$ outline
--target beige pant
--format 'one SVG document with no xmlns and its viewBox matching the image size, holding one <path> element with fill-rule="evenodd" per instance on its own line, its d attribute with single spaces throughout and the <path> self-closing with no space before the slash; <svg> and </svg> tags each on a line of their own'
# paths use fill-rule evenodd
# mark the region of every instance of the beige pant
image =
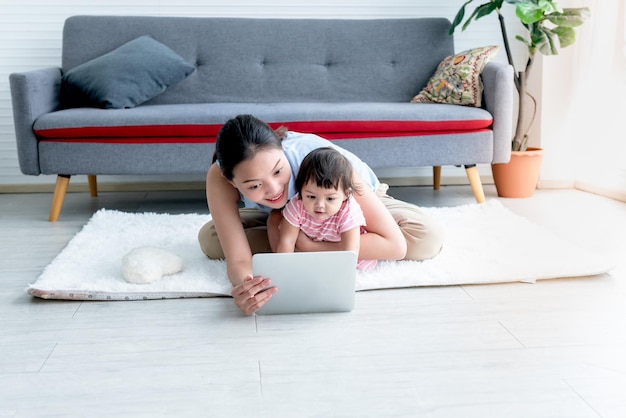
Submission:
<svg viewBox="0 0 626 418">
<path fill-rule="evenodd" d="M 438 220 L 428 215 L 415 205 L 399 200 L 387 195 L 388 185 L 381 182 L 377 194 L 398 224 L 407 242 L 407 253 L 405 259 L 410 260 L 421 260 L 433 258 L 440 252 L 443 244 L 443 227 Z M 268 215 L 260 210 L 243 207 L 240 211 L 241 220 L 249 242 L 252 253 L 271 252 L 267 234 L 266 221 Z M 200 230 L 198 234 L 198 240 L 203 252 L 211 259 L 223 259 L 224 255 L 215 230 L 213 222 L 209 221 Z"/>
</svg>

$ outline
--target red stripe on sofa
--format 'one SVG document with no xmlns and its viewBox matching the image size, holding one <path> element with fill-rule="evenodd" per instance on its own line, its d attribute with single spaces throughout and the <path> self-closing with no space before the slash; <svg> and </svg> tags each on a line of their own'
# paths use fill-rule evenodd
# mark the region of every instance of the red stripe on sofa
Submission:
<svg viewBox="0 0 626 418">
<path fill-rule="evenodd" d="M 200 143 L 215 143 L 216 139 L 215 135 L 210 137 L 93 137 L 71 138 L 44 138 L 39 142 L 54 143 L 60 143 L 64 142 L 69 143 L 88 143 L 111 144 L 167 144 Z"/>
<path fill-rule="evenodd" d="M 491 126 L 492 120 L 435 121 L 300 121 L 270 122 L 270 126 L 275 129 L 283 125 L 293 131 L 318 133 L 319 134 L 330 133 L 334 135 L 349 134 L 365 134 L 382 133 L 385 137 L 391 133 L 398 133 L 405 132 L 409 135 L 418 135 L 432 132 L 445 133 L 472 131 L 484 129 Z M 84 138 L 152 138 L 163 137 L 167 138 L 200 137 L 215 137 L 222 125 L 218 124 L 196 125 L 155 125 L 133 126 L 107 126 L 36 129 L 35 133 L 40 137 L 53 139 Z"/>
<path fill-rule="evenodd" d="M 379 138 L 388 138 L 410 136 L 426 136 L 443 135 L 485 132 L 490 130 L 488 129 L 478 129 L 476 130 L 462 130 L 432 131 L 410 132 L 365 132 L 335 133 L 331 132 L 325 133 L 316 132 L 318 135 L 330 140 L 347 140 L 356 139 Z"/>
<path fill-rule="evenodd" d="M 487 120 L 467 120 L 445 121 L 299 121 L 285 122 L 281 123 L 292 131 L 303 132 L 330 133 L 359 133 L 370 133 L 379 132 L 383 133 L 398 132 L 410 132 L 412 135 L 421 132 L 458 132 L 473 131 L 490 127 L 492 123 L 491 119 Z M 269 123 L 274 129 L 282 125 L 278 123 Z"/>
<path fill-rule="evenodd" d="M 35 133 L 39 136 L 45 138 L 113 138 L 118 137 L 122 138 L 135 137 L 215 137 L 222 125 L 143 125 L 141 126 L 107 126 L 85 127 L 56 128 L 48 129 L 35 129 Z"/>
<path fill-rule="evenodd" d="M 206 143 L 215 143 L 216 137 L 212 136 L 210 137 L 112 137 L 62 138 L 45 138 L 40 141 L 42 142 L 95 143 L 102 144 L 161 144 Z M 322 133 L 314 132 L 324 138 L 330 140 L 352 140 L 372 138 L 388 138 L 410 136 L 425 136 L 455 134 L 483 132 L 488 131 L 487 129 L 480 129 L 471 131 L 450 131 L 440 132 L 436 131 L 424 132 L 378 132 L 366 133 L 368 132 Z"/>
</svg>

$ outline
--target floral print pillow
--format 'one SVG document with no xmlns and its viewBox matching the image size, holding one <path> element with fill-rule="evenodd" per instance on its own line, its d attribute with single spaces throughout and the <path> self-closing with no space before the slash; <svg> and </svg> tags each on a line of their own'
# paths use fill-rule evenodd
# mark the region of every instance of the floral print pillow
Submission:
<svg viewBox="0 0 626 418">
<path fill-rule="evenodd" d="M 445 58 L 441 62 L 423 90 L 410 101 L 414 103 L 444 103 L 480 107 L 483 89 L 482 82 L 480 76 L 484 67 L 498 51 L 499 46 L 487 46 L 468 50 L 459 53 Z"/>
</svg>

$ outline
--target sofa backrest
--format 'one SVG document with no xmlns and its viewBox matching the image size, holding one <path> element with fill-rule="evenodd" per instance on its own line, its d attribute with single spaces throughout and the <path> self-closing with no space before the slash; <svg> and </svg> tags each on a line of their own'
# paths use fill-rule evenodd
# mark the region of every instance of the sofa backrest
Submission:
<svg viewBox="0 0 626 418">
<path fill-rule="evenodd" d="M 233 102 L 324 102 L 329 101 L 352 102 L 407 102 L 422 89 L 442 59 L 454 52 L 453 37 L 447 34 L 451 22 L 443 18 L 382 19 L 366 20 L 308 19 L 276 19 L 123 16 L 74 16 L 66 19 L 63 36 L 62 71 L 66 72 L 75 66 L 104 54 L 141 35 L 149 35 L 172 49 L 196 67 L 196 71 L 182 82 L 169 88 L 146 104 Z"/>
</svg>

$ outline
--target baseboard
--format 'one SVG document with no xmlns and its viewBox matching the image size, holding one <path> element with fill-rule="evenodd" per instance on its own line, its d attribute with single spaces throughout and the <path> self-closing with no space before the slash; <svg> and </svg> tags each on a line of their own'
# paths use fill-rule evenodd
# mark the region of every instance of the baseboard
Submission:
<svg viewBox="0 0 626 418">
<path fill-rule="evenodd" d="M 433 186 L 433 181 L 432 177 L 380 177 L 379 180 L 384 183 L 386 183 L 390 186 Z M 465 185 L 469 185 L 468 177 L 464 176 L 459 176 L 455 177 L 451 176 L 441 177 L 441 186 Z M 481 176 L 481 183 L 484 185 L 493 184 L 493 178 L 490 176 Z"/>
<path fill-rule="evenodd" d="M 112 192 L 155 191 L 174 191 L 205 190 L 205 182 L 194 181 L 186 182 L 176 182 L 130 182 L 116 183 L 112 182 L 102 183 L 98 182 L 98 192 Z M 21 184 L 17 185 L 0 185 L 0 193 L 53 193 L 55 184 Z M 89 192 L 88 184 L 85 182 L 70 182 L 68 189 L 68 193 L 77 192 Z"/>
<path fill-rule="evenodd" d="M 152 181 L 150 182 L 98 182 L 98 192 L 171 191 L 205 190 L 205 183 L 200 181 L 177 181 L 173 182 L 161 181 Z M 19 193 L 53 193 L 55 184 L 5 184 L 0 186 L 0 193 L 10 193 L 14 194 Z M 424 177 L 380 177 L 380 181 L 386 183 L 391 186 L 433 186 L 432 176 Z M 441 186 L 464 185 L 470 185 L 466 176 L 449 176 L 441 178 Z M 79 192 L 89 192 L 87 181 L 77 181 L 71 182 L 68 188 L 68 193 Z M 482 185 L 493 184 L 493 179 L 489 176 L 481 176 Z"/>
<path fill-rule="evenodd" d="M 574 188 L 574 180 L 542 180 L 540 179 L 537 186 L 538 189 L 543 189 L 547 190 L 554 189 L 570 189 Z"/>
<path fill-rule="evenodd" d="M 576 189 L 606 197 L 626 203 L 626 191 L 609 188 L 601 187 L 595 184 L 587 182 L 581 181 L 576 181 L 575 186 Z"/>
</svg>

